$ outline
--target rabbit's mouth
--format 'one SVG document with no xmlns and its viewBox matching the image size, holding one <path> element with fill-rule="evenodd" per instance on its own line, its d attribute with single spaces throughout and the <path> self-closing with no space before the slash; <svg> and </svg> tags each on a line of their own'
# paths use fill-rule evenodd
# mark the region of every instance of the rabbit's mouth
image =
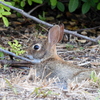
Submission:
<svg viewBox="0 0 100 100">
<path fill-rule="evenodd" d="M 34 59 L 32 55 L 26 55 L 24 56 L 31 60 L 33 60 Z"/>
<path fill-rule="evenodd" d="M 47 60 L 47 58 L 45 59 L 37 59 L 35 58 L 31 55 L 25 55 L 25 57 L 31 60 L 33 60 L 33 63 L 40 63 L 46 60 Z"/>
</svg>

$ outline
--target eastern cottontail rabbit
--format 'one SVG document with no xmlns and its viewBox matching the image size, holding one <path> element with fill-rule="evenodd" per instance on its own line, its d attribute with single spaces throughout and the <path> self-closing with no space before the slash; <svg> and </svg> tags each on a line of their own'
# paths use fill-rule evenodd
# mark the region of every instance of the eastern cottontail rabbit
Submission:
<svg viewBox="0 0 100 100">
<path fill-rule="evenodd" d="M 86 79 L 90 77 L 90 74 L 92 69 L 89 69 L 72 65 L 66 62 L 57 55 L 56 46 L 57 43 L 62 40 L 62 39 L 64 32 L 64 25 L 56 25 L 52 27 L 49 31 L 48 35 L 48 39 L 42 40 L 44 39 L 40 40 L 41 39 L 37 40 L 33 41 L 33 42 L 29 49 L 28 48 L 28 53 L 27 57 L 32 60 L 33 58 L 38 59 L 44 59 L 44 63 L 43 61 L 42 63 L 33 65 L 33 68 L 35 68 L 37 72 L 37 76 L 38 74 L 41 78 L 43 76 L 45 77 L 50 73 L 52 73 L 48 76 L 49 78 L 56 77 L 60 77 L 58 78 L 62 81 L 67 81 L 67 79 L 75 79 L 73 78 L 78 77 L 79 81 L 84 80 L 82 79 Z"/>
</svg>

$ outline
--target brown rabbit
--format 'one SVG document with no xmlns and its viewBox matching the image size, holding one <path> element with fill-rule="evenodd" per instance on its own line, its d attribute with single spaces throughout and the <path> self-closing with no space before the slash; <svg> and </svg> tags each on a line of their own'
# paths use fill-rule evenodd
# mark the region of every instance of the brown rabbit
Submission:
<svg viewBox="0 0 100 100">
<path fill-rule="evenodd" d="M 28 48 L 28 53 L 27 57 L 31 59 L 31 60 L 35 58 L 36 59 L 40 59 L 45 60 L 42 63 L 33 65 L 33 68 L 36 69 L 37 73 L 37 75 L 41 77 L 46 77 L 50 72 L 51 74 L 47 77 L 50 78 L 55 77 L 59 77 L 59 78 L 63 83 L 63 81 L 67 81 L 69 79 L 73 79 L 77 77 L 80 82 L 81 80 L 89 78 L 90 76 L 91 71 L 95 69 L 89 69 L 77 66 L 70 64 L 67 62 L 66 62 L 57 55 L 56 46 L 57 43 L 62 40 L 62 39 L 64 32 L 64 25 L 56 25 L 52 27 L 49 31 L 48 35 L 48 39 L 42 40 L 37 40 L 33 41 L 33 42 L 29 49 Z"/>
</svg>

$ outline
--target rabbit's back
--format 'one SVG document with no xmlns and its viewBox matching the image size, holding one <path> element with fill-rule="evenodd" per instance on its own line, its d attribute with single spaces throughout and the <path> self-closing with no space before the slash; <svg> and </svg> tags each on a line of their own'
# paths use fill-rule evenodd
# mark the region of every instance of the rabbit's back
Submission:
<svg viewBox="0 0 100 100">
<path fill-rule="evenodd" d="M 58 60 L 51 58 L 53 59 L 48 59 L 48 60 L 43 62 L 39 64 L 38 64 L 31 66 L 35 69 L 36 69 L 37 76 L 41 78 L 48 78 L 46 79 L 51 78 L 58 77 L 62 82 L 63 80 L 63 82 L 68 80 L 69 79 L 74 80 L 72 79 L 78 78 L 79 81 L 81 81 L 81 80 L 90 78 L 90 71 L 84 68 L 83 68 L 76 66 L 73 65 L 66 62 L 61 62 L 63 61 Z"/>
</svg>

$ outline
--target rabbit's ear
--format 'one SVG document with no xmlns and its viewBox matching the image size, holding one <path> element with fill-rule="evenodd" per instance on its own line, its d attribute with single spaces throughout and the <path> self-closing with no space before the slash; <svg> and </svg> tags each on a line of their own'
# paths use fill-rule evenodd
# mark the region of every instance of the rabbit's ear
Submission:
<svg viewBox="0 0 100 100">
<path fill-rule="evenodd" d="M 51 46 L 55 45 L 59 42 L 60 32 L 60 26 L 56 25 L 54 26 L 49 30 L 48 37 L 48 43 L 52 44 L 51 45 Z"/>
<path fill-rule="evenodd" d="M 57 42 L 59 42 L 63 39 L 64 31 L 64 24 L 61 24 L 60 27 L 60 32 L 59 41 Z"/>
</svg>

